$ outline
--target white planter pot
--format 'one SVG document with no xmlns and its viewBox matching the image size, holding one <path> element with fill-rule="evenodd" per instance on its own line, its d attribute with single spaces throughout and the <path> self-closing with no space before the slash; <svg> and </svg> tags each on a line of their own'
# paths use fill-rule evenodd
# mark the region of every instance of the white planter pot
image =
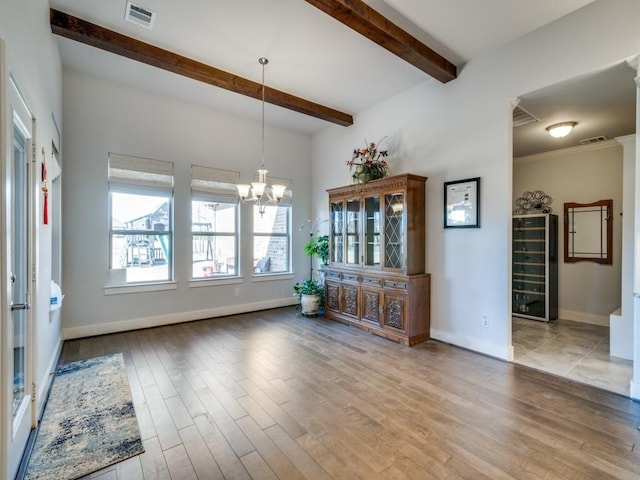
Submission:
<svg viewBox="0 0 640 480">
<path fill-rule="evenodd" d="M 311 295 L 301 294 L 301 311 L 302 315 L 317 315 L 320 305 L 320 295 Z"/>
</svg>

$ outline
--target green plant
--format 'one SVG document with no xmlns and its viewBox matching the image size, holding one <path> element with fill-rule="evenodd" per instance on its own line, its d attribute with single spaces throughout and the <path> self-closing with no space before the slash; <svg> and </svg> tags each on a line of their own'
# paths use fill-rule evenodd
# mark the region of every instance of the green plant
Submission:
<svg viewBox="0 0 640 480">
<path fill-rule="evenodd" d="M 324 291 L 323 285 L 316 281 L 312 279 L 308 279 L 301 283 L 297 282 L 293 285 L 294 295 L 298 296 L 299 299 L 301 299 L 302 295 L 323 295 Z"/>
<path fill-rule="evenodd" d="M 312 236 L 304 247 L 304 250 L 307 255 L 311 257 L 317 256 L 323 265 L 327 263 L 329 258 L 329 239 L 328 235 L 323 235 L 319 236 Z"/>
</svg>

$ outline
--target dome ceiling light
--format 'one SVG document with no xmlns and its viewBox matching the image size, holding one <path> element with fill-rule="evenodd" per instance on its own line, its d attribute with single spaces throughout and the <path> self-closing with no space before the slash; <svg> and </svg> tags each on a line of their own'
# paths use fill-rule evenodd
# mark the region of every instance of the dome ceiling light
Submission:
<svg viewBox="0 0 640 480">
<path fill-rule="evenodd" d="M 577 124 L 577 122 L 564 122 L 551 125 L 546 128 L 547 132 L 554 138 L 562 138 L 567 136 L 573 129 Z"/>
</svg>

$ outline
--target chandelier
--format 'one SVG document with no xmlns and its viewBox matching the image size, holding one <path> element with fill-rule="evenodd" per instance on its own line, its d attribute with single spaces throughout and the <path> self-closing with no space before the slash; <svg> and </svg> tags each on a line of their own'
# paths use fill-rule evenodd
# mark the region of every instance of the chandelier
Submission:
<svg viewBox="0 0 640 480">
<path fill-rule="evenodd" d="M 253 202 L 258 208 L 260 215 L 263 215 L 268 205 L 274 205 L 280 202 L 284 195 L 286 189 L 286 185 L 267 185 L 267 175 L 268 171 L 265 167 L 264 152 L 265 124 L 265 74 L 264 76 L 265 66 L 268 62 L 267 58 L 262 57 L 257 60 L 262 66 L 262 131 L 261 154 L 261 163 L 260 167 L 257 171 L 257 180 L 249 184 L 237 184 L 238 193 L 242 201 L 247 202 Z"/>
</svg>

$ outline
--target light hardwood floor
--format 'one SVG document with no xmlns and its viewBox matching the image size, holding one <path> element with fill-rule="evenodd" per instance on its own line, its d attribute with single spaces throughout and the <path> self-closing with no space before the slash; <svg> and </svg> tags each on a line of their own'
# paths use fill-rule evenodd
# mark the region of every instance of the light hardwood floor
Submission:
<svg viewBox="0 0 640 480">
<path fill-rule="evenodd" d="M 621 396 L 433 341 L 409 348 L 338 323 L 298 317 L 293 307 L 65 342 L 61 363 L 117 352 L 123 352 L 146 453 L 86 477 L 104 480 L 167 479 L 314 479 L 640 479 L 640 404 Z"/>
</svg>

